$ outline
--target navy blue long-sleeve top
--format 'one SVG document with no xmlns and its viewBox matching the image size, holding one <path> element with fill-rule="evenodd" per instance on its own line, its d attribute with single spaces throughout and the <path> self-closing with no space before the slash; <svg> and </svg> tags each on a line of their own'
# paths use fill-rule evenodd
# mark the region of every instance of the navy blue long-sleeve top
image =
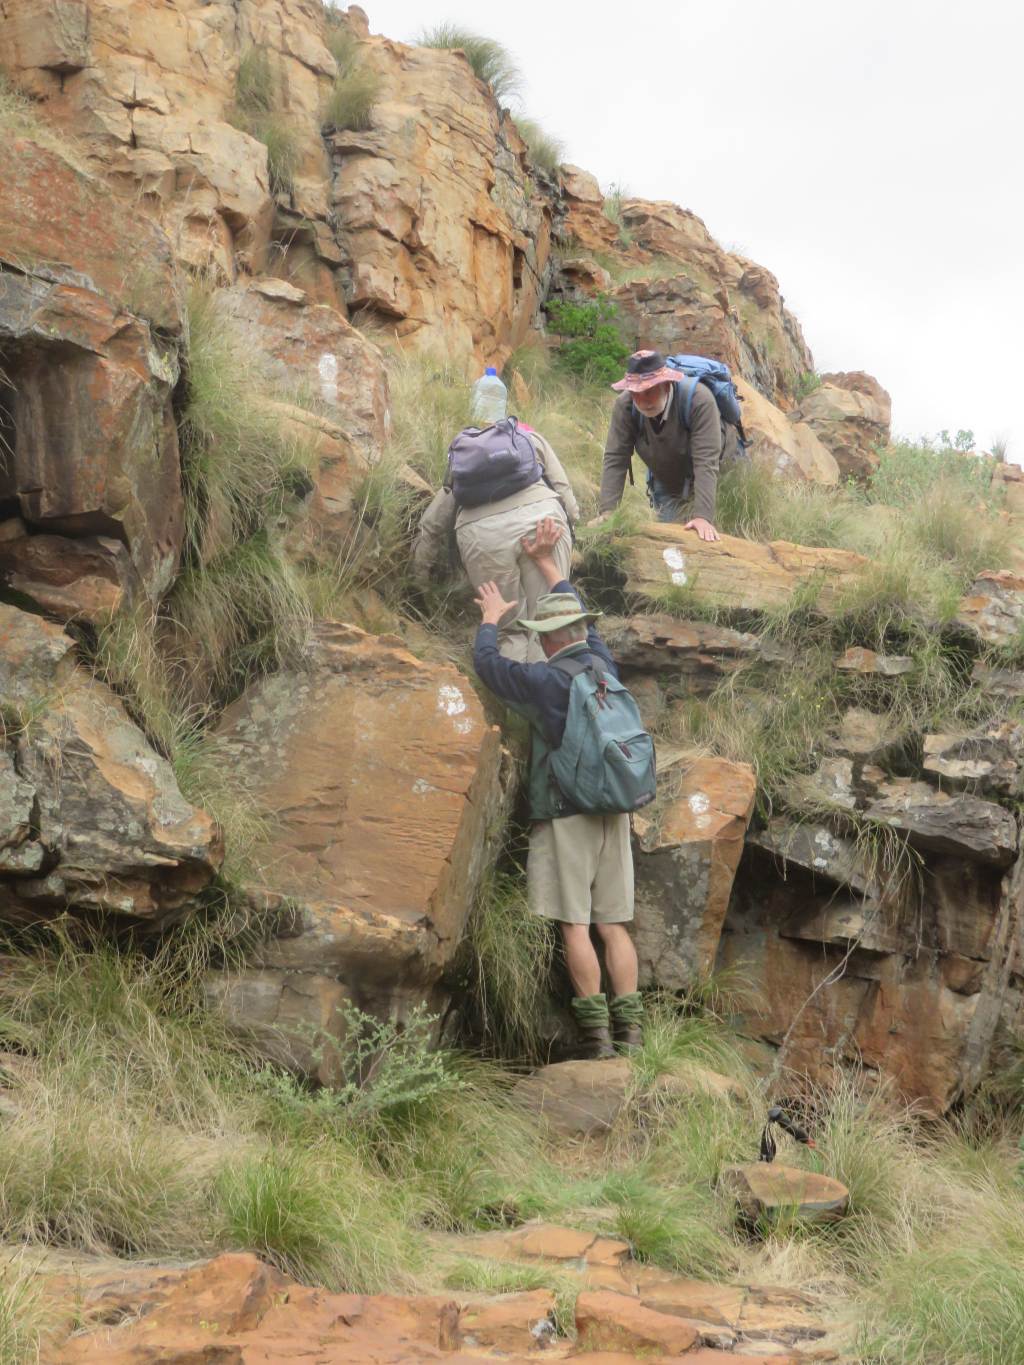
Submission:
<svg viewBox="0 0 1024 1365">
<path fill-rule="evenodd" d="M 482 623 L 477 632 L 474 649 L 474 666 L 480 678 L 498 697 L 514 705 L 531 707 L 549 745 L 556 748 L 561 744 L 566 723 L 572 679 L 570 675 L 547 662 L 524 664 L 507 659 L 498 652 L 497 626 Z M 617 678 L 618 672 L 606 645 L 592 624 L 588 628 L 586 641 L 567 647 L 557 657 L 570 657 L 592 654 L 598 658 L 606 671 Z M 549 590 L 553 592 L 571 592 L 582 602 L 572 585 L 564 579 Z"/>
</svg>

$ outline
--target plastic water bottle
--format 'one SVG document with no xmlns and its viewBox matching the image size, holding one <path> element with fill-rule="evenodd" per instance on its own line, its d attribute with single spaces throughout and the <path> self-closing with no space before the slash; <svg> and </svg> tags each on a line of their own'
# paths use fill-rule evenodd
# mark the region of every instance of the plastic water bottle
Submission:
<svg viewBox="0 0 1024 1365">
<path fill-rule="evenodd" d="M 484 375 L 479 378 L 473 386 L 470 409 L 473 422 L 481 426 L 488 425 L 504 418 L 507 414 L 507 390 L 494 367 L 487 367 Z"/>
</svg>

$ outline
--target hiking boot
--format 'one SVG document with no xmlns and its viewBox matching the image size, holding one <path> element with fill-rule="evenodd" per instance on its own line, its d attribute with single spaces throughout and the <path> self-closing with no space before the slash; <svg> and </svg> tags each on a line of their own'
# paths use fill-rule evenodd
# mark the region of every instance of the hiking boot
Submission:
<svg viewBox="0 0 1024 1365">
<path fill-rule="evenodd" d="M 616 1024 L 614 1035 L 614 1044 L 617 1052 L 634 1052 L 640 1050 L 643 1045 L 643 1031 L 639 1024 Z"/>
<path fill-rule="evenodd" d="M 643 1016 L 642 999 L 638 991 L 612 998 L 609 1008 L 616 1049 L 620 1052 L 633 1052 L 639 1050 L 643 1044 L 642 1020 Z"/>
<path fill-rule="evenodd" d="M 579 1035 L 581 1047 L 580 1056 L 585 1059 L 600 1060 L 613 1058 L 616 1054 L 611 1038 L 609 1008 L 606 997 L 602 992 L 588 997 L 573 997 L 571 1007 Z"/>
<path fill-rule="evenodd" d="M 579 1055 L 581 1059 L 598 1060 L 604 1060 L 613 1058 L 617 1055 L 613 1042 L 610 1030 L 607 1025 L 587 1028 L 579 1027 L 580 1046 Z"/>
</svg>

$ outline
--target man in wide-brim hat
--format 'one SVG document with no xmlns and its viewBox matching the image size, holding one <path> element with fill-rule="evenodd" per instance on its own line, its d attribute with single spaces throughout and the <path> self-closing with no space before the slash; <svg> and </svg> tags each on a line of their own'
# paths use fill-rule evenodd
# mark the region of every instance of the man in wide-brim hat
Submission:
<svg viewBox="0 0 1024 1365">
<path fill-rule="evenodd" d="M 639 350 L 629 357 L 624 377 L 610 386 L 621 394 L 614 406 L 605 448 L 600 494 L 600 521 L 620 503 L 634 451 L 647 466 L 647 495 L 659 520 L 684 522 L 684 529 L 694 531 L 705 541 L 720 539 L 714 524 L 718 474 L 727 435 L 712 391 L 669 366 L 659 351 Z M 687 422 L 679 384 L 693 385 Z"/>
<path fill-rule="evenodd" d="M 474 664 L 479 677 L 496 695 L 529 716 L 532 733 L 529 791 L 531 829 L 527 869 L 530 911 L 559 924 L 573 991 L 572 1010 L 586 1056 L 596 1059 L 614 1056 L 613 1046 L 631 1050 L 642 1043 L 637 954 L 627 927 L 634 915 L 634 881 L 629 814 L 581 814 L 561 791 L 549 767 L 550 751 L 563 743 L 572 684 L 572 676 L 553 662 L 571 656 L 617 678 L 615 661 L 592 623 L 599 614 L 587 609 L 553 557 L 563 531 L 552 518 L 543 518 L 522 546 L 546 581 L 549 591 L 538 600 L 532 618 L 520 622 L 539 638 L 545 662 L 521 663 L 500 655 L 496 627 L 511 606 L 494 582 L 481 584 L 476 597 L 482 619 L 474 647 Z M 603 946 L 612 999 L 601 990 L 601 966 L 591 938 L 592 926 Z"/>
</svg>

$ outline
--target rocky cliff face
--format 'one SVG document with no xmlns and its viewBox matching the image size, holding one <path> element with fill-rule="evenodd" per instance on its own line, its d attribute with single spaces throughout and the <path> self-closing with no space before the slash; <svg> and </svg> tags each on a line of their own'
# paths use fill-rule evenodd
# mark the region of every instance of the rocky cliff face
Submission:
<svg viewBox="0 0 1024 1365">
<path fill-rule="evenodd" d="M 769 270 L 722 248 L 693 213 L 676 205 L 625 199 L 612 221 L 594 177 L 574 166 L 545 174 L 462 53 L 413 48 L 371 34 L 362 10 L 325 11 L 318 0 L 170 0 L 159 6 L 110 0 L 12 0 L 0 7 L 0 69 L 34 104 L 11 140 L 0 188 L 0 379 L 2 628 L 0 790 L 0 915 L 18 923 L 63 912 L 166 927 L 197 908 L 222 861 L 221 831 L 178 790 L 167 731 L 151 722 L 122 673 L 120 698 L 84 667 L 111 624 L 154 620 L 157 647 L 182 635 L 179 590 L 254 547 L 292 578 L 313 579 L 377 543 L 369 480 L 388 452 L 393 420 L 387 362 L 372 338 L 476 368 L 541 335 L 549 296 L 611 295 L 632 343 L 716 355 L 736 371 L 753 458 L 778 477 L 829 486 L 870 475 L 889 430 L 889 395 L 861 371 L 815 376 L 812 355 Z M 813 1076 L 859 1059 L 937 1110 L 979 1082 L 999 1025 L 1020 1009 L 1022 889 L 1015 814 L 1022 794 L 1020 726 L 925 734 L 897 763 L 870 714 L 823 738 L 817 798 L 795 795 L 766 817 L 751 765 L 666 747 L 660 808 L 638 826 L 639 940 L 646 984 L 679 991 L 714 964 L 746 963 L 763 990 L 741 1025 Z M 395 617 L 407 639 L 375 635 L 310 607 L 305 648 L 282 667 L 265 662 L 244 604 L 237 664 L 203 719 L 230 782 L 247 791 L 268 827 L 262 857 L 236 878 L 235 895 L 272 925 L 242 973 L 210 975 L 209 994 L 275 1056 L 327 1079 L 347 1002 L 400 1019 L 417 999 L 437 1001 L 483 875 L 503 845 L 514 784 L 507 754 L 461 669 L 414 656 L 438 651 Z M 764 621 L 800 596 L 831 620 L 866 563 L 853 552 L 727 538 L 713 547 L 659 525 L 626 545 L 620 601 L 630 612 L 609 633 L 651 721 L 702 698 L 749 663 L 785 659 Z M 195 385 L 185 299 L 196 278 L 261 380 L 252 402 L 305 453 L 263 521 L 222 508 L 191 468 L 185 412 Z M 981 654 L 1019 639 L 1024 612 L 1023 565 L 987 564 L 956 615 L 958 659 L 995 695 L 1024 696 L 1019 669 Z M 912 905 L 891 906 L 853 827 L 893 830 L 913 853 L 920 886 Z M 326 121 L 340 37 L 376 84 L 370 125 L 355 132 Z M 681 620 L 678 599 L 697 583 L 721 622 Z M 210 705 L 187 649 L 174 657 L 171 681 Z M 403 495 L 414 501 L 429 489 L 406 468 Z"/>
</svg>

